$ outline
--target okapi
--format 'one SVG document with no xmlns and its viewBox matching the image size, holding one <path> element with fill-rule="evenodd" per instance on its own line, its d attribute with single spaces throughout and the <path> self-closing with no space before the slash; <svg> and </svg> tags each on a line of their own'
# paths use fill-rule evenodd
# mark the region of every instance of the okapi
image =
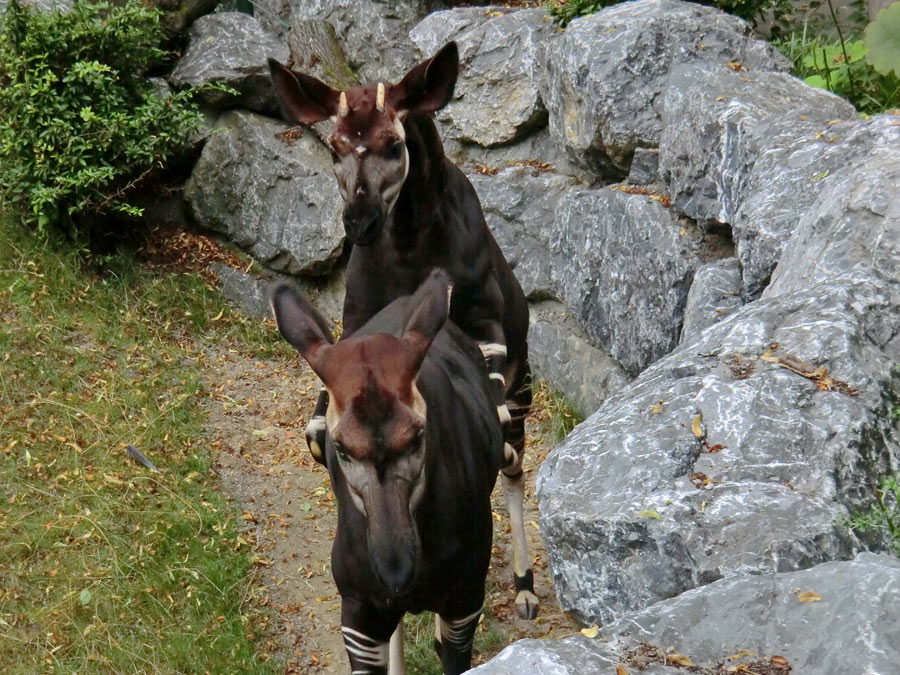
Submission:
<svg viewBox="0 0 900 675">
<path fill-rule="evenodd" d="M 452 98 L 459 68 L 458 47 L 451 41 L 432 57 L 412 68 L 398 84 L 370 83 L 339 92 L 310 76 L 290 70 L 276 61 L 269 61 L 274 88 L 285 112 L 296 123 L 308 125 L 331 118 L 336 127 L 328 140 L 339 188 L 344 201 L 343 221 L 352 249 L 346 274 L 346 293 L 343 314 L 343 336 L 351 336 L 375 314 L 396 298 L 413 293 L 435 266 L 446 270 L 455 285 L 449 318 L 477 342 L 489 366 L 498 414 L 505 431 L 502 484 L 510 515 L 517 611 L 524 618 L 534 618 L 539 610 L 524 532 L 522 470 L 525 437 L 524 420 L 531 406 L 531 378 L 527 349 L 528 308 L 524 293 L 487 226 L 475 189 L 459 168 L 447 159 L 432 115 Z M 327 398 L 324 390 L 306 432 L 310 450 L 319 462 L 327 462 L 323 447 Z"/>
<path fill-rule="evenodd" d="M 402 622 L 403 613 L 436 612 L 436 647 L 445 673 L 461 673 L 470 667 L 473 637 L 483 605 L 492 541 L 491 495 L 503 454 L 502 428 L 495 411 L 490 379 L 477 345 L 448 319 L 452 286 L 446 273 L 436 269 L 414 295 L 395 300 L 349 337 L 332 344 L 327 324 L 309 303 L 286 285 L 275 287 L 271 300 L 279 330 L 322 380 L 329 394 L 326 421 L 326 463 L 338 505 L 338 523 L 332 551 L 332 572 L 342 599 L 342 631 L 353 674 L 403 673 Z"/>
</svg>

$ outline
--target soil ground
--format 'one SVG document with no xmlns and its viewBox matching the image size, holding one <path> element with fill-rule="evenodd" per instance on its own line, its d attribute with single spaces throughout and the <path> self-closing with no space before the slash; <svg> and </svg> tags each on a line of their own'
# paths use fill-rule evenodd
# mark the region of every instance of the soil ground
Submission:
<svg viewBox="0 0 900 675">
<path fill-rule="evenodd" d="M 257 601 L 273 609 L 266 649 L 287 656 L 287 673 L 347 673 L 348 665 L 339 630 L 340 600 L 330 574 L 330 556 L 337 515 L 327 471 L 312 460 L 302 434 L 320 389 L 318 379 L 301 359 L 257 359 L 230 350 L 210 355 L 209 389 L 215 393 L 209 404 L 209 425 L 216 464 L 226 494 L 238 502 L 247 526 L 247 538 L 254 538 L 258 559 L 255 589 Z M 492 616 L 491 626 L 504 635 L 498 646 L 475 655 L 476 664 L 488 659 L 508 642 L 525 637 L 557 637 L 577 631 L 578 627 L 558 606 L 549 576 L 546 552 L 537 529 L 538 512 L 533 488 L 538 466 L 554 444 L 546 424 L 548 413 L 538 405 L 528 420 L 528 452 L 526 462 L 526 529 L 534 561 L 536 591 L 542 601 L 539 618 L 532 622 L 520 620 L 515 612 L 511 565 L 511 545 L 506 508 L 498 483 L 493 496 L 495 516 L 495 543 L 489 576 L 486 609 Z"/>
</svg>

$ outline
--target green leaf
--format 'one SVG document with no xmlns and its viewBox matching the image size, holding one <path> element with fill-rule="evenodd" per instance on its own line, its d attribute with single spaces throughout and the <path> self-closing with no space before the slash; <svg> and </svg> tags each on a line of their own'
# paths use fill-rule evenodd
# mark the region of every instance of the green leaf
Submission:
<svg viewBox="0 0 900 675">
<path fill-rule="evenodd" d="M 80 592 L 79 599 L 82 606 L 86 606 L 91 603 L 92 598 L 92 594 L 89 589 L 85 588 Z"/>
<path fill-rule="evenodd" d="M 815 87 L 823 89 L 827 89 L 827 84 L 825 80 L 822 76 L 818 75 L 813 75 L 806 78 L 805 81 L 808 84 Z"/>
<path fill-rule="evenodd" d="M 868 25 L 865 30 L 865 42 L 869 49 L 866 59 L 875 69 L 879 74 L 886 75 L 893 71 L 895 75 L 900 76 L 900 2 L 896 2 L 880 11 L 877 15 L 875 20 Z"/>
<path fill-rule="evenodd" d="M 663 520 L 659 513 L 652 509 L 650 510 L 644 510 L 640 511 L 635 515 L 642 517 L 647 517 L 652 518 L 658 520 Z"/>
</svg>

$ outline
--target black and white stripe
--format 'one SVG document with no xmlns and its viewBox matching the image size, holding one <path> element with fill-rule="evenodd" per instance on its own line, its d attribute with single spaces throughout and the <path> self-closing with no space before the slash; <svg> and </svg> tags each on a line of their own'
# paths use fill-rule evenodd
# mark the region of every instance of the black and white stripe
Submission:
<svg viewBox="0 0 900 675">
<path fill-rule="evenodd" d="M 345 646 L 350 660 L 352 675 L 381 675 L 387 671 L 389 656 L 389 641 L 381 642 L 347 626 L 341 626 Z"/>
</svg>

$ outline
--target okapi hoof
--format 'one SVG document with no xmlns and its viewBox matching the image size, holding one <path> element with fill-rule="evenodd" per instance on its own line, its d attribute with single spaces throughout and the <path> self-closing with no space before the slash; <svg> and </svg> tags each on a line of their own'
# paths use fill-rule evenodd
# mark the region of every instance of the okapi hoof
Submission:
<svg viewBox="0 0 900 675">
<path fill-rule="evenodd" d="M 520 618 L 528 620 L 534 620 L 538 615 L 540 603 L 539 599 L 534 592 L 533 575 L 532 570 L 529 569 L 524 576 L 520 577 L 514 574 L 514 580 L 516 592 L 515 605 Z"/>
</svg>

